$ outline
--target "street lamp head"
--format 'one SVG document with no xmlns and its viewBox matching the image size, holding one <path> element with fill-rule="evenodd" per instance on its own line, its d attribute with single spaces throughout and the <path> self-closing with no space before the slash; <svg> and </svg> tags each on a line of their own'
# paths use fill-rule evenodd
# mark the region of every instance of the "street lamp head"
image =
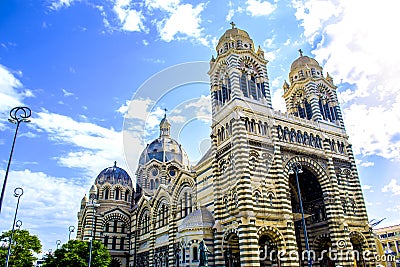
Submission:
<svg viewBox="0 0 400 267">
<path fill-rule="evenodd" d="M 27 122 L 31 121 L 27 118 L 31 117 L 31 109 L 27 107 L 16 107 L 12 109 L 11 108 L 10 115 L 11 119 L 8 120 L 13 123 Z"/>
<path fill-rule="evenodd" d="M 294 174 L 296 172 L 297 174 L 302 173 L 303 173 L 302 166 L 299 162 L 289 162 L 288 164 L 289 168 L 289 172 L 287 173 L 292 174 Z"/>
<path fill-rule="evenodd" d="M 22 221 L 21 220 L 17 220 L 15 224 L 15 226 L 19 229 L 22 225 Z"/>
<path fill-rule="evenodd" d="M 14 196 L 17 197 L 19 197 L 23 195 L 23 189 L 19 187 L 18 187 L 16 188 L 15 188 L 14 192 Z"/>
<path fill-rule="evenodd" d="M 74 226 L 69 226 L 69 232 L 74 232 L 75 228 Z"/>
</svg>

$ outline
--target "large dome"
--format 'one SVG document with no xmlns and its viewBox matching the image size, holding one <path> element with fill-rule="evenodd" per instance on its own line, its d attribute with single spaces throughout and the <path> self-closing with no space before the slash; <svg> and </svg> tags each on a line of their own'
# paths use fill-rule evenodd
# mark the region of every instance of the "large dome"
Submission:
<svg viewBox="0 0 400 267">
<path fill-rule="evenodd" d="M 237 49 L 247 49 L 254 50 L 254 44 L 248 33 L 246 31 L 236 28 L 234 23 L 233 22 L 231 23 L 232 27 L 233 28 L 226 30 L 226 31 L 220 38 L 218 43 L 216 47 L 217 52 L 220 54 L 227 51 L 229 48 L 233 48 L 234 47 Z"/>
<path fill-rule="evenodd" d="M 184 165 L 189 165 L 189 160 L 187 155 L 180 144 L 169 135 L 170 129 L 170 124 L 166 117 L 164 117 L 160 124 L 160 137 L 151 142 L 144 150 L 141 155 L 139 161 L 139 165 L 144 165 L 150 161 L 154 159 L 160 162 L 165 162 L 176 161 Z"/>
<path fill-rule="evenodd" d="M 107 168 L 100 172 L 95 181 L 95 184 L 103 184 L 107 182 L 111 184 L 120 184 L 124 186 L 128 186 L 132 187 L 132 181 L 130 177 L 127 172 L 123 169 L 119 167 L 116 166 L 116 162 L 114 162 L 114 166 L 110 167 Z"/>
</svg>

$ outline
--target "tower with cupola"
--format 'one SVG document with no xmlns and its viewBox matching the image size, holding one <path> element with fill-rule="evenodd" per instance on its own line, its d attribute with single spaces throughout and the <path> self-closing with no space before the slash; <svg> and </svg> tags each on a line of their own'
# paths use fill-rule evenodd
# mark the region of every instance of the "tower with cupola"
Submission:
<svg viewBox="0 0 400 267">
<path fill-rule="evenodd" d="M 112 266 L 128 266 L 129 262 L 130 233 L 131 221 L 130 211 L 133 201 L 134 190 L 131 178 L 125 170 L 117 166 L 115 161 L 114 165 L 105 169 L 99 173 L 89 191 L 89 198 L 85 195 L 81 202 L 81 208 L 78 214 L 78 223 L 77 238 L 86 241 L 93 239 L 101 242 L 110 252 L 112 259 Z"/>
<path fill-rule="evenodd" d="M 288 251 L 300 255 L 306 250 L 305 241 L 307 237 L 310 249 L 316 253 L 314 264 L 350 266 L 354 264 L 352 259 L 339 256 L 334 259 L 324 257 L 323 250 L 352 250 L 360 254 L 366 251 L 375 251 L 352 149 L 346 133 L 333 79 L 328 74 L 324 76 L 322 68 L 316 60 L 303 54 L 291 64 L 288 82 L 283 85 L 287 113 L 273 111 L 266 67 L 268 63 L 261 48 L 256 49 L 248 33 L 238 28 L 232 23 L 232 27 L 223 34 L 216 47 L 217 56 L 211 58 L 209 74 L 212 105 L 212 144 L 208 163 L 212 170 L 214 219 L 214 246 L 215 266 L 270 266 L 274 264 L 281 266 L 307 266 L 307 260 L 284 257 L 279 258 L 270 254 L 272 250 Z M 372 259 L 364 257 L 355 261 L 358 266 Z M 198 185 L 204 182 L 205 177 L 201 173 L 197 178 Z M 302 214 L 305 218 L 307 235 L 303 232 Z M 300 166 L 300 172 L 295 173 L 292 166 Z M 200 163 L 204 165 L 207 160 L 203 158 Z"/>
<path fill-rule="evenodd" d="M 337 87 L 334 85 L 332 77 L 329 76 L 329 72 L 325 77 L 323 74 L 323 69 L 316 60 L 307 56 L 304 56 L 302 50 L 300 49 L 300 56 L 292 63 L 289 75 L 290 85 L 285 81 L 283 86 L 286 105 L 289 114 L 302 118 L 315 121 L 326 121 L 344 127 L 343 120 L 336 92 Z"/>
</svg>

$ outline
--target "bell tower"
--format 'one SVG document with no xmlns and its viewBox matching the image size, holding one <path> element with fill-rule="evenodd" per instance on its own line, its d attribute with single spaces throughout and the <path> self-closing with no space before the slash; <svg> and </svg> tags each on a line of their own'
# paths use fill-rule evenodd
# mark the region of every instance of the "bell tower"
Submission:
<svg viewBox="0 0 400 267">
<path fill-rule="evenodd" d="M 290 85 L 285 81 L 283 86 L 284 92 L 284 96 L 288 113 L 297 117 L 308 119 L 308 120 L 329 122 L 344 127 L 343 119 L 337 97 L 336 91 L 337 87 L 333 84 L 333 79 L 329 76 L 329 72 L 324 78 L 322 68 L 316 60 L 307 56 L 304 56 L 302 50 L 299 50 L 300 56 L 292 63 L 289 75 Z"/>
<path fill-rule="evenodd" d="M 255 234 L 256 230 L 256 221 L 254 201 L 253 197 L 254 189 L 262 182 L 261 173 L 266 170 L 257 169 L 259 156 L 268 155 L 260 145 L 268 140 L 272 144 L 268 127 L 269 123 L 267 114 L 273 114 L 269 84 L 269 80 L 266 66 L 268 62 L 264 57 L 264 52 L 260 46 L 256 49 L 253 41 L 247 32 L 240 29 L 232 21 L 231 26 L 220 38 L 216 48 L 217 57 L 211 59 L 209 72 L 211 88 L 212 108 L 212 144 L 213 156 L 214 198 L 216 227 L 215 252 L 215 266 L 229 266 L 233 261 L 242 266 L 259 266 L 258 241 Z M 230 228 L 235 229 L 236 232 L 229 232 Z"/>
</svg>

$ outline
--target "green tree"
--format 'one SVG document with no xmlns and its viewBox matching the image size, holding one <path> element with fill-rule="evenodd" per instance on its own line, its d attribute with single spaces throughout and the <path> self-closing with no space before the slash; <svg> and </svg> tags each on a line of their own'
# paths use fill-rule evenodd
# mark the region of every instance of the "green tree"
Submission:
<svg viewBox="0 0 400 267">
<path fill-rule="evenodd" d="M 67 244 L 63 244 L 61 248 L 56 250 L 53 254 L 47 257 L 43 266 L 46 267 L 85 267 L 88 265 L 89 253 L 89 242 L 78 240 L 70 240 Z M 111 257 L 107 249 L 101 242 L 94 240 L 92 248 L 92 256 L 91 267 L 108 267 L 111 261 Z"/>
<path fill-rule="evenodd" d="M 34 235 L 30 235 L 29 231 L 25 230 L 15 230 L 13 235 L 13 239 L 11 249 L 11 254 L 9 260 L 9 266 L 28 267 L 32 267 L 33 263 L 37 258 L 33 256 L 33 253 L 40 253 L 42 246 L 40 241 L 38 237 Z M 11 231 L 6 231 L 1 234 L 0 239 L 0 266 L 4 266 L 8 250 L 9 239 L 11 235 Z"/>
</svg>

